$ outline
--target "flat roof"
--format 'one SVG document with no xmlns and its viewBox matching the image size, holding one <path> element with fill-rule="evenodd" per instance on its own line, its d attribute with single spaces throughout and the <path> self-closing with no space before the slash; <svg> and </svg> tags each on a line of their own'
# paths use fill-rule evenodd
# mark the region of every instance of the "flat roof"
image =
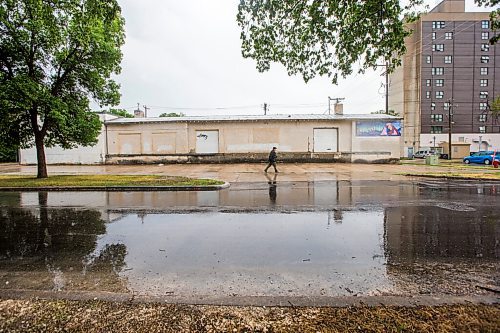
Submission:
<svg viewBox="0 0 500 333">
<path fill-rule="evenodd" d="M 276 114 L 274 115 L 220 115 L 198 116 L 172 117 L 129 118 L 117 118 L 104 121 L 108 124 L 126 124 L 149 123 L 176 122 L 243 122 L 272 121 L 319 121 L 364 120 L 378 121 L 389 120 L 400 120 L 403 118 L 384 114 L 354 114 L 334 115 L 312 114 Z"/>
</svg>

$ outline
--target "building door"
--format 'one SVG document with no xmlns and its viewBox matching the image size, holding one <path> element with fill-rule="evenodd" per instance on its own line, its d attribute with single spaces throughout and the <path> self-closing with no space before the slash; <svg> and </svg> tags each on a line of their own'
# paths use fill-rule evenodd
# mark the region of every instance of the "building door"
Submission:
<svg viewBox="0 0 500 333">
<path fill-rule="evenodd" d="M 338 128 L 316 128 L 312 131 L 314 131 L 314 152 L 338 152 Z"/>
<path fill-rule="evenodd" d="M 219 152 L 219 130 L 209 130 L 207 131 L 196 131 L 196 153 L 203 154 L 213 154 Z"/>
</svg>

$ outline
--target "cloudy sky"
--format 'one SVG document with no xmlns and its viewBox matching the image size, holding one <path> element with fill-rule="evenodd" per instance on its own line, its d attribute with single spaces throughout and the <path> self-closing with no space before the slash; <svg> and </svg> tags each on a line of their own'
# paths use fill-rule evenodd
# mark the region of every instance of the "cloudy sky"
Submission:
<svg viewBox="0 0 500 333">
<path fill-rule="evenodd" d="M 120 107 L 132 112 L 138 104 L 149 106 L 148 116 L 157 116 L 164 112 L 182 112 L 188 115 L 219 114 L 263 114 L 262 103 L 268 103 L 270 114 L 297 113 L 324 113 L 328 107 L 328 97 L 345 97 L 344 108 L 345 113 L 367 113 L 385 108 L 382 68 L 377 72 L 353 75 L 333 86 L 327 78 L 317 78 L 305 84 L 300 76 L 290 77 L 281 65 L 275 63 L 268 72 L 260 73 L 256 70 L 254 60 L 241 58 L 239 31 L 236 21 L 238 0 L 218 0 L 214 1 L 200 0 L 119 0 L 126 22 L 126 43 L 123 48 L 122 72 L 116 79 L 121 85 L 122 97 Z M 467 11 L 477 10 L 472 0 L 467 0 Z M 428 5 L 433 6 L 439 1 L 429 0 Z"/>
</svg>

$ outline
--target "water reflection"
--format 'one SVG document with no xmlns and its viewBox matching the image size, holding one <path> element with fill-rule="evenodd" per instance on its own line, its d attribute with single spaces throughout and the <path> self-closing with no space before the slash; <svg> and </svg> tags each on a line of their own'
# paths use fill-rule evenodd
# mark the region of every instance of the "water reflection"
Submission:
<svg viewBox="0 0 500 333">
<path fill-rule="evenodd" d="M 471 274 L 494 284 L 498 264 L 500 217 L 497 184 L 474 186 L 457 183 L 366 182 L 360 183 L 348 181 L 328 182 L 279 183 L 274 176 L 261 184 L 240 184 L 222 192 L 114 192 L 76 193 L 0 193 L 0 288 L 71 290 L 90 290 L 130 292 L 154 295 L 174 294 L 179 295 L 295 295 L 322 296 L 413 292 L 412 290 L 450 292 L 431 272 L 438 270 L 441 264 L 447 265 L 446 283 L 473 286 L 477 282 Z M 460 268 L 460 272 L 450 272 L 449 267 Z"/>
<path fill-rule="evenodd" d="M 126 249 L 124 244 L 109 244 L 99 253 L 91 255 L 96 248 L 98 236 L 106 233 L 105 222 L 102 218 L 101 212 L 92 209 L 58 208 L 51 208 L 47 205 L 49 194 L 45 192 L 38 192 L 38 206 L 33 206 L 26 208 L 0 205 L 0 268 L 3 274 L 2 278 L 4 287 L 22 289 L 29 288 L 61 290 L 68 284 L 77 289 L 87 289 L 94 281 L 90 281 L 98 275 L 105 274 L 107 279 L 115 279 L 123 266 Z M 116 276 L 111 276 L 106 271 L 114 271 Z M 93 272 L 97 273 L 92 276 L 85 277 L 85 275 Z M 118 289 L 114 285 L 113 290 Z"/>
</svg>

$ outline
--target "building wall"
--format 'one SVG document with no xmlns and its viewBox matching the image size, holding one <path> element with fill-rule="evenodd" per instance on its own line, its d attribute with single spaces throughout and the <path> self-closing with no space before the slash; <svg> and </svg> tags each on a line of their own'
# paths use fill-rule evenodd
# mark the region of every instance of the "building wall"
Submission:
<svg viewBox="0 0 500 333">
<path fill-rule="evenodd" d="M 64 149 L 59 146 L 49 148 L 45 148 L 46 164 L 104 164 L 106 157 L 106 135 L 104 125 L 98 137 L 98 141 L 96 145 L 87 147 L 79 146 L 74 149 Z M 20 164 L 37 164 L 37 158 L 36 147 L 19 150 Z M 101 120 L 112 119 L 117 117 L 103 114 L 104 115 L 100 115 Z"/>
<path fill-rule="evenodd" d="M 498 97 L 500 86 L 500 45 L 490 46 L 486 52 L 482 50 L 483 44 L 488 44 L 488 40 L 482 38 L 482 32 L 488 32 L 492 36 L 491 29 L 484 29 L 480 22 L 489 20 L 489 12 L 472 13 L 464 12 L 464 0 L 445 0 L 429 13 L 422 16 L 420 20 L 408 26 L 414 33 L 404 41 L 408 50 L 402 61 L 402 66 L 391 75 L 391 88 L 389 92 L 390 107 L 404 116 L 404 125 L 403 156 L 408 155 L 411 150 L 415 151 L 422 147 L 428 147 L 428 133 L 431 137 L 440 133 L 448 133 L 448 112 L 444 103 L 449 102 L 453 107 L 453 133 L 472 141 L 480 135 L 492 135 L 496 138 L 490 140 L 494 146 L 500 139 L 500 123 L 494 120 L 488 111 L 480 109 L 480 103 L 490 102 L 494 97 Z M 442 67 L 444 71 L 443 75 L 432 75 L 432 67 Z M 433 21 L 443 21 L 446 25 L 441 29 L 433 29 Z M 444 51 L 433 51 L 433 45 L 443 44 Z M 452 63 L 444 63 L 444 56 L 452 56 Z M 481 56 L 489 56 L 488 64 L 481 62 Z M 444 80 L 444 86 L 436 86 L 436 79 Z M 482 91 L 489 93 L 487 99 L 479 97 Z M 445 39 L 446 32 L 453 32 L 452 39 Z M 488 74 L 481 74 L 481 68 L 488 68 Z M 481 80 L 488 80 L 486 87 L 481 87 Z M 436 92 L 443 92 L 442 98 L 436 98 Z"/>
<path fill-rule="evenodd" d="M 348 162 L 354 161 L 365 162 L 379 161 L 384 162 L 400 158 L 400 137 L 355 138 L 355 121 L 348 120 L 330 121 L 269 121 L 194 122 L 183 122 L 173 123 L 167 122 L 149 123 L 107 124 L 108 142 L 107 163 L 135 163 L 230 162 L 260 161 L 267 159 L 267 155 L 273 146 L 277 147 L 283 161 L 332 161 L 336 160 Z M 333 129 L 338 131 L 338 147 L 330 152 L 321 153 L 315 152 L 314 129 Z M 200 154 L 197 150 L 197 136 L 204 133 L 218 133 L 218 152 Z"/>
</svg>

